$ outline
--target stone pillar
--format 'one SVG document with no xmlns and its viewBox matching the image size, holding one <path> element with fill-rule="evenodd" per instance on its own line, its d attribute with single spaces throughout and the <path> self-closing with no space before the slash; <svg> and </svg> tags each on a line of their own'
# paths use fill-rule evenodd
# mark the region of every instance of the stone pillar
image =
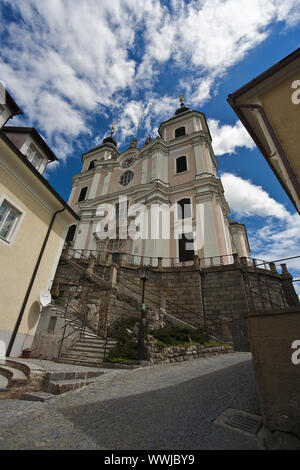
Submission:
<svg viewBox="0 0 300 470">
<path fill-rule="evenodd" d="M 110 278 L 109 282 L 111 283 L 112 288 L 115 288 L 117 285 L 117 281 L 118 267 L 117 265 L 113 263 L 110 268 Z"/>
<path fill-rule="evenodd" d="M 199 257 L 198 255 L 194 255 L 194 266 L 196 269 L 200 268 L 200 262 Z"/>
<path fill-rule="evenodd" d="M 70 242 L 66 242 L 66 247 L 64 253 L 64 257 L 66 258 L 70 258 L 71 254 L 71 250 L 73 249 L 74 245 L 74 241 L 68 241 Z"/>
<path fill-rule="evenodd" d="M 270 270 L 275 273 L 277 273 L 277 271 L 275 263 L 271 262 L 272 263 L 269 263 Z"/>
<path fill-rule="evenodd" d="M 96 260 L 96 258 L 92 253 L 89 258 L 89 264 L 87 269 L 88 273 L 92 275 L 93 273 Z"/>
<path fill-rule="evenodd" d="M 284 294 L 289 306 L 291 307 L 295 306 L 299 306 L 299 300 L 298 296 L 295 291 L 292 281 L 293 278 L 287 269 L 286 264 L 281 264 L 282 272 L 282 273 L 281 277 L 283 281 L 282 284 Z"/>
</svg>

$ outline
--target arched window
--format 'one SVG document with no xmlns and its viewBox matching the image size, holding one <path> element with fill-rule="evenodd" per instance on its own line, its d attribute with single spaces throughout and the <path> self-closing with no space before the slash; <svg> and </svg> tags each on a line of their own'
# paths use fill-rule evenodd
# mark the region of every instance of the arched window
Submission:
<svg viewBox="0 0 300 470">
<path fill-rule="evenodd" d="M 133 178 L 134 177 L 134 173 L 131 171 L 129 170 L 122 174 L 119 180 L 119 184 L 123 186 L 125 186 L 129 184 Z"/>
<path fill-rule="evenodd" d="M 186 156 L 181 156 L 176 159 L 176 173 L 178 174 L 187 171 L 187 161 Z"/>
<path fill-rule="evenodd" d="M 194 254 L 195 254 L 194 250 L 194 246 L 193 233 L 183 233 L 179 239 L 178 241 L 179 247 L 179 260 L 180 262 L 191 261 L 194 259 Z"/>
<path fill-rule="evenodd" d="M 94 161 L 91 161 L 89 165 L 88 170 L 95 168 L 95 164 L 96 160 L 92 160 Z"/>
<path fill-rule="evenodd" d="M 182 199 L 177 202 L 178 206 L 178 219 L 182 219 L 187 218 L 192 216 L 191 211 L 191 201 L 189 198 L 185 198 L 183 199 Z"/>
<path fill-rule="evenodd" d="M 78 200 L 78 202 L 85 200 L 86 195 L 87 193 L 88 187 L 83 187 L 81 190 Z"/>
<path fill-rule="evenodd" d="M 76 228 L 77 226 L 75 225 L 73 225 L 69 227 L 68 232 L 66 238 L 66 242 L 71 241 L 75 240 L 74 239 Z"/>
<path fill-rule="evenodd" d="M 179 127 L 181 128 L 177 128 L 175 131 L 175 138 L 176 138 L 186 135 L 185 127 Z"/>
</svg>

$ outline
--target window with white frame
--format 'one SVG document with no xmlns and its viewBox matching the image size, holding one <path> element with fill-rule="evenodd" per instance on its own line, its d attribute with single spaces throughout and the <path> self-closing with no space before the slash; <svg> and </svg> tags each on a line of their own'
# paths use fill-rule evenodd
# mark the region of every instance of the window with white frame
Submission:
<svg viewBox="0 0 300 470">
<path fill-rule="evenodd" d="M 10 240 L 16 227 L 18 221 L 21 215 L 19 211 L 14 207 L 6 200 L 4 199 L 0 206 L 0 237 L 8 241 Z"/>
<path fill-rule="evenodd" d="M 41 163 L 43 159 L 41 155 L 38 152 L 36 148 L 32 145 L 30 145 L 27 150 L 26 152 L 26 156 L 30 163 L 37 169 L 39 168 Z"/>
</svg>

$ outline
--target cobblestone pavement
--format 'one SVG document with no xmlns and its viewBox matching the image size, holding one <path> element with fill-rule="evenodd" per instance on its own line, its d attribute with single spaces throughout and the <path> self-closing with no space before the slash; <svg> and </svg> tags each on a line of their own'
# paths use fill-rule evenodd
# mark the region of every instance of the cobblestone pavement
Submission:
<svg viewBox="0 0 300 470">
<path fill-rule="evenodd" d="M 207 449 L 257 449 L 256 438 L 217 425 L 212 422 L 227 408 L 234 408 L 259 414 L 250 353 L 235 353 L 227 355 L 172 364 L 168 364 L 131 370 L 110 370 L 101 379 L 85 388 L 56 397 L 45 403 L 5 400 L 0 400 L 0 449 L 107 449 L 111 450 L 126 449 L 176 449 L 180 450 Z"/>
</svg>

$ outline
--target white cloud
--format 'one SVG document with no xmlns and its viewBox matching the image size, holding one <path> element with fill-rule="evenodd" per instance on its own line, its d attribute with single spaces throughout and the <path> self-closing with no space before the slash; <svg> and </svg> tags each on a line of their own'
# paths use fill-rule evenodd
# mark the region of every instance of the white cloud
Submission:
<svg viewBox="0 0 300 470">
<path fill-rule="evenodd" d="M 290 213 L 286 218 L 279 223 L 272 220 L 268 220 L 265 226 L 261 229 L 250 235 L 250 244 L 252 248 L 251 256 L 258 259 L 272 261 L 283 260 L 287 258 L 295 257 L 300 255 L 300 216 L 296 213 L 292 215 Z M 280 273 L 281 271 L 279 265 L 283 263 L 287 264 L 288 269 L 295 279 L 300 279 L 300 258 L 299 258 L 276 262 Z M 300 283 L 295 283 L 294 286 L 297 292 L 300 294 Z"/>
<path fill-rule="evenodd" d="M 212 144 L 216 155 L 231 154 L 236 154 L 236 147 L 245 147 L 249 149 L 254 149 L 255 145 L 253 141 L 244 127 L 240 121 L 237 121 L 234 126 L 228 125 L 220 125 L 219 120 L 209 119 L 208 122 L 213 141 Z"/>
<path fill-rule="evenodd" d="M 158 0 L 75 0 L 2 0 L 22 16 L 22 22 L 3 22 L 1 29 L 5 41 L 1 48 L 0 77 L 7 85 L 26 114 L 28 120 L 46 134 L 51 146 L 57 132 L 66 141 L 88 131 L 88 122 L 92 113 L 96 114 L 101 104 L 118 116 L 127 115 L 129 124 L 121 120 L 120 134 L 123 140 L 139 127 L 150 133 L 162 119 L 156 111 L 162 101 L 167 104 L 166 111 L 174 100 L 169 96 L 159 99 L 158 92 L 154 88 L 162 72 L 168 75 L 173 66 L 178 84 L 186 94 L 186 102 L 192 107 L 199 106 L 211 97 L 215 87 L 222 75 L 269 35 L 271 22 L 282 21 L 288 26 L 299 20 L 299 0 L 250 0 L 209 0 L 195 1 L 172 0 L 169 6 Z M 239 126 L 220 127 L 215 126 L 217 152 L 233 152 L 236 146 L 245 145 L 251 148 L 251 144 Z M 39 105 L 48 102 L 48 112 Z M 59 117 L 53 103 L 58 105 Z M 177 106 L 174 102 L 173 113 Z M 150 102 L 145 101 L 150 95 Z"/>
<path fill-rule="evenodd" d="M 265 218 L 261 227 L 262 219 L 258 222 L 261 228 L 248 230 L 248 234 L 251 248 L 251 257 L 261 260 L 268 261 L 273 261 L 293 257 L 300 255 L 300 216 L 296 213 L 292 214 L 286 210 L 284 206 L 273 199 L 261 187 L 230 173 L 224 173 L 221 177 L 225 193 L 225 197 L 233 213 L 243 220 L 241 221 L 250 226 L 257 216 Z M 300 258 L 280 262 L 276 264 L 286 263 L 289 270 L 295 279 L 300 277 Z M 300 283 L 296 285 L 300 295 Z"/>
<path fill-rule="evenodd" d="M 233 212 L 240 216 L 250 216 L 273 217 L 283 220 L 289 218 L 289 213 L 282 204 L 279 203 L 269 196 L 267 192 L 262 189 L 262 187 L 252 184 L 251 181 L 242 179 L 242 178 L 230 173 L 225 173 L 221 175 L 221 180 L 224 187 L 225 198 L 228 202 L 230 207 Z"/>
</svg>

